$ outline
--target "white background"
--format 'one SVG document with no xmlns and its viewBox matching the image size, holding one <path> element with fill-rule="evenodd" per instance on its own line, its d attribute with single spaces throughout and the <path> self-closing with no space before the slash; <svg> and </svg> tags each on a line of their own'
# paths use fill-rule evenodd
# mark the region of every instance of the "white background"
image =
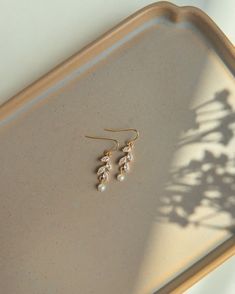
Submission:
<svg viewBox="0 0 235 294">
<path fill-rule="evenodd" d="M 15 0 L 0 0 L 0 103 L 5 101 L 55 66 L 80 49 L 85 45 L 135 11 L 151 3 L 151 1 L 137 0 L 85 0 Z M 186 1 L 171 1 L 178 5 L 189 5 L 196 6 L 204 10 L 218 25 L 225 33 L 232 42 L 235 43 L 235 0 L 191 0 Z M 187 294 L 235 294 L 235 258 L 233 258 L 187 291 Z"/>
</svg>

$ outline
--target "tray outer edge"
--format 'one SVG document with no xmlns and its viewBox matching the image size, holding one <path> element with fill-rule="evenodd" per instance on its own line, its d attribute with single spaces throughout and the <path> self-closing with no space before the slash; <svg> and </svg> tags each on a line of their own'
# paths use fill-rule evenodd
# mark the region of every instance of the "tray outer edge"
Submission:
<svg viewBox="0 0 235 294">
<path fill-rule="evenodd" d="M 210 17 L 198 8 L 190 6 L 179 7 L 166 1 L 161 1 L 149 5 L 139 10 L 125 19 L 116 26 L 102 35 L 46 74 L 11 98 L 0 106 L 0 120 L 2 120 L 51 86 L 59 81 L 70 72 L 83 65 L 90 59 L 98 54 L 119 40 L 125 35 L 136 27 L 140 25 L 153 17 L 163 16 L 164 15 L 170 18 L 172 22 L 177 23 L 183 20 L 190 21 L 199 28 L 214 46 L 218 53 L 222 56 L 225 63 L 234 73 L 235 69 L 235 48 L 226 36 L 210 18 Z M 154 293 L 182 293 L 194 284 L 229 258 L 235 255 L 235 240 L 232 236 L 231 238 L 215 249 L 207 256 L 195 264 L 156 292 Z"/>
<path fill-rule="evenodd" d="M 155 292 L 153 294 L 165 294 L 163 293 L 179 294 L 183 293 L 189 288 L 199 281 L 208 274 L 214 270 L 223 263 L 230 258 L 234 256 L 235 252 L 235 235 L 224 242 L 215 249 L 194 264 L 181 274 L 180 274 L 175 278 Z"/>
</svg>

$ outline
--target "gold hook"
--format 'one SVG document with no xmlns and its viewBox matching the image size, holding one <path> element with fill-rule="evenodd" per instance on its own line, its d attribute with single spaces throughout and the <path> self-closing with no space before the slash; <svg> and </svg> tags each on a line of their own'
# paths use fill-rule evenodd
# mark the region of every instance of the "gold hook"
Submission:
<svg viewBox="0 0 235 294">
<path fill-rule="evenodd" d="M 89 136 L 85 135 L 86 138 L 95 139 L 103 140 L 107 140 L 115 142 L 115 146 L 111 149 L 108 151 L 117 151 L 119 147 L 119 142 L 115 139 L 104 137 Z"/>
<path fill-rule="evenodd" d="M 133 139 L 128 142 L 131 143 L 135 141 L 139 138 L 139 132 L 138 130 L 133 128 L 121 129 L 112 129 L 106 128 L 104 129 L 105 131 L 116 132 L 130 131 L 134 131 L 136 134 L 136 135 Z"/>
</svg>

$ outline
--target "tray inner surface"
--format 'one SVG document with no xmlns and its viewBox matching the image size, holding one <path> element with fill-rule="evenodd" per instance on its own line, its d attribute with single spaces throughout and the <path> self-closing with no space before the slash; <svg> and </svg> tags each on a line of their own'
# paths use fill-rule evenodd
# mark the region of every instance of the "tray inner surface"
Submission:
<svg viewBox="0 0 235 294">
<path fill-rule="evenodd" d="M 0 185 L 1 189 L 0 223 L 1 229 L 1 261 L 0 278 L 1 290 L 5 293 L 110 293 L 114 294 L 151 293 L 191 265 L 208 252 L 231 236 L 234 213 L 234 157 L 231 151 L 234 147 L 235 91 L 233 76 L 208 40 L 190 23 L 175 24 L 162 17 L 147 22 L 135 29 L 110 48 L 94 58 L 87 64 L 71 73 L 62 81 L 38 96 L 2 121 L 0 141 L 1 167 Z M 135 160 L 125 182 L 120 183 L 112 179 L 105 193 L 98 193 L 95 188 L 96 177 L 94 170 L 98 163 L 97 158 L 107 146 L 105 142 L 93 141 L 84 138 L 84 134 L 103 135 L 104 128 L 124 128 L 133 127 L 139 129 L 141 137 L 136 143 Z M 128 139 L 128 134 L 117 134 L 120 140 Z M 113 155 L 119 157 L 121 153 Z"/>
</svg>

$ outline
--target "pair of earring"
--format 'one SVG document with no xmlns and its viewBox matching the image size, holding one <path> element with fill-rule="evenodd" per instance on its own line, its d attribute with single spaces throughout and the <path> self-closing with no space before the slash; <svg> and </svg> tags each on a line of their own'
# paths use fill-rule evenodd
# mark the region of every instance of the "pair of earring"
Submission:
<svg viewBox="0 0 235 294">
<path fill-rule="evenodd" d="M 119 149 L 119 142 L 117 139 L 104 137 L 86 136 L 85 135 L 86 138 L 104 140 L 108 140 L 114 142 L 114 146 L 110 149 L 109 150 L 105 150 L 103 155 L 100 159 L 100 160 L 103 164 L 99 167 L 97 171 L 98 181 L 97 187 L 98 191 L 102 192 L 106 190 L 106 185 L 109 179 L 110 171 L 112 167 L 111 161 L 112 153 L 118 151 Z M 138 130 L 131 128 L 127 128 L 129 129 L 104 129 L 105 131 L 116 132 L 120 132 L 131 131 L 135 132 L 135 137 L 127 141 L 125 145 L 120 149 L 126 154 L 120 158 L 118 163 L 119 165 L 119 172 L 117 175 L 117 180 L 122 182 L 125 178 L 125 174 L 130 171 L 130 164 L 133 160 L 134 159 L 133 154 L 134 142 L 138 139 L 139 135 L 139 131 L 136 131 Z"/>
</svg>

